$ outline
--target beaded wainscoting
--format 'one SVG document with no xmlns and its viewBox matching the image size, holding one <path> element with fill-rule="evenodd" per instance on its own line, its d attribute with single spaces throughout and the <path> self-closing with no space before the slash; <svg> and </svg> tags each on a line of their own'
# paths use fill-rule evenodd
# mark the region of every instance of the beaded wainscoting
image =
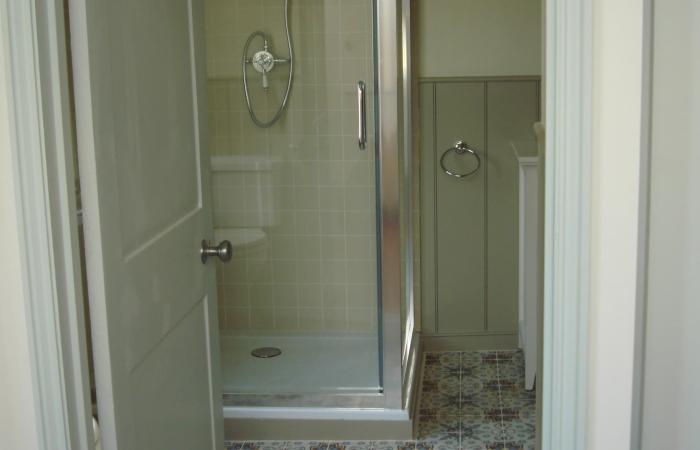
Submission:
<svg viewBox="0 0 700 450">
<path fill-rule="evenodd" d="M 524 390 L 524 364 L 522 352 L 514 350 L 510 351 L 485 351 L 425 353 L 424 358 L 418 410 L 419 418 L 417 441 L 354 441 L 340 442 L 294 441 L 226 442 L 226 450 L 450 450 L 454 449 L 475 450 L 505 449 L 510 450 L 535 450 L 535 392 Z"/>
</svg>

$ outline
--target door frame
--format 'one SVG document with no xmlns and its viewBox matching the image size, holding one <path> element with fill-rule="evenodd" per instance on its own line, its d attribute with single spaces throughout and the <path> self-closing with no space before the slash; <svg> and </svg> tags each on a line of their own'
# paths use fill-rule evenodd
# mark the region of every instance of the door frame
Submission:
<svg viewBox="0 0 700 450">
<path fill-rule="evenodd" d="M 545 158 L 544 265 L 542 328 L 542 344 L 541 399 L 541 426 L 538 432 L 544 450 L 564 449 L 585 450 L 586 445 L 588 308 L 590 277 L 589 263 L 590 258 L 592 107 L 591 103 L 593 68 L 592 47 L 593 33 L 592 6 L 590 0 L 545 0 L 545 64 L 544 79 L 546 143 Z"/>
<path fill-rule="evenodd" d="M 9 104 L 13 130 L 13 157 L 17 191 L 18 217 L 25 291 L 34 392 L 40 445 L 47 449 L 91 449 L 91 412 L 78 247 L 74 168 L 72 160 L 73 132 L 70 121 L 70 102 L 65 45 L 63 0 L 0 0 L 0 25 L 8 61 Z M 591 143 L 592 14 L 589 0 L 546 0 L 546 122 L 548 126 L 545 206 L 545 252 L 543 377 L 542 449 L 585 449 L 586 374 L 588 369 L 586 345 L 589 274 Z"/>
<path fill-rule="evenodd" d="M 5 59 L 9 64 L 6 70 L 9 96 L 7 100 L 11 126 L 13 169 L 16 175 L 15 184 L 20 250 L 27 324 L 37 439 L 40 449 L 92 450 L 92 420 L 89 375 L 78 234 L 75 171 L 72 152 L 74 139 L 71 121 L 71 107 L 63 0 L 1 0 L 0 5 L 0 31 L 3 35 Z"/>
</svg>

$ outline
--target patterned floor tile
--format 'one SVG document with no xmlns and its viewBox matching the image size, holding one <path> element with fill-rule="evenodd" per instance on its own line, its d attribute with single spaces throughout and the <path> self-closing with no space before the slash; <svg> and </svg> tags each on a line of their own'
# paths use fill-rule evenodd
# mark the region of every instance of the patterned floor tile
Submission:
<svg viewBox="0 0 700 450">
<path fill-rule="evenodd" d="M 444 377 L 440 377 L 430 380 L 426 380 L 423 384 L 421 388 L 421 392 L 430 392 L 453 393 L 458 393 L 460 389 L 460 377 L 445 376 Z"/>
<path fill-rule="evenodd" d="M 291 442 L 287 442 L 287 450 L 308 450 L 308 448 L 310 444 L 310 442 L 302 441 L 289 441 Z"/>
<path fill-rule="evenodd" d="M 426 367 L 433 366 L 439 366 L 442 368 L 456 368 L 460 367 L 461 361 L 461 354 L 458 352 L 429 352 L 425 354 L 425 363 Z"/>
<path fill-rule="evenodd" d="M 460 433 L 461 424 L 460 417 L 455 415 L 455 416 L 438 415 L 436 416 L 419 416 L 418 435 L 418 440 L 425 440 L 431 438 L 439 438 L 445 435 L 458 434 Z"/>
<path fill-rule="evenodd" d="M 226 441 L 225 450 L 497 450 L 534 450 L 536 414 L 535 405 L 535 392 L 524 390 L 524 359 L 521 351 L 497 351 L 425 353 L 423 362 L 422 385 L 419 391 L 418 441 L 356 441 L 334 442 L 304 441 L 272 441 L 240 442 Z"/>
<path fill-rule="evenodd" d="M 498 378 L 506 380 L 521 380 L 524 384 L 524 373 L 523 369 L 515 365 L 511 364 L 505 365 L 499 362 L 498 367 Z"/>
<path fill-rule="evenodd" d="M 490 363 L 484 364 L 477 369 L 464 369 L 462 376 L 462 378 L 470 378 L 479 379 L 483 381 L 497 380 L 499 376 L 498 367 L 498 363 Z"/>
<path fill-rule="evenodd" d="M 240 447 L 241 449 L 242 450 L 257 450 L 256 444 L 253 442 L 243 442 Z"/>
<path fill-rule="evenodd" d="M 489 363 L 492 361 L 497 361 L 498 359 L 499 352 L 498 351 L 494 351 L 484 350 L 485 351 L 480 351 L 478 352 L 481 358 L 483 364 L 484 363 Z"/>
<path fill-rule="evenodd" d="M 495 408 L 501 406 L 501 399 L 498 391 L 484 391 L 474 394 L 466 394 L 462 396 L 460 401 L 463 413 L 466 413 L 466 410 L 474 407 L 482 409 L 487 408 Z"/>
<path fill-rule="evenodd" d="M 509 422 L 504 422 L 503 427 L 504 441 L 516 444 L 517 445 L 523 446 L 527 443 L 533 441 L 535 438 L 535 427 L 536 426 L 519 421 L 513 421 Z"/>
<path fill-rule="evenodd" d="M 241 449 L 242 450 L 261 450 L 260 446 L 263 442 L 257 442 L 247 441 L 242 444 Z"/>
<path fill-rule="evenodd" d="M 397 442 L 396 450 L 415 450 L 416 448 L 416 442 L 414 441 L 405 441 L 403 442 Z"/>
<path fill-rule="evenodd" d="M 521 368 L 523 371 L 525 367 L 525 365 L 524 354 L 521 352 L 517 352 L 514 356 L 512 360 L 514 364 Z"/>
<path fill-rule="evenodd" d="M 484 422 L 476 423 L 468 420 L 464 420 L 463 423 L 461 435 L 463 447 L 471 448 L 482 446 L 482 448 L 491 448 L 489 447 L 503 442 L 503 437 L 502 426 L 500 422 Z"/>
<path fill-rule="evenodd" d="M 482 422 L 502 423 L 504 414 L 504 410 L 500 407 L 484 409 L 482 412 Z M 472 419 L 472 417 L 466 415 L 463 417 L 467 418 Z"/>
<path fill-rule="evenodd" d="M 464 376 L 460 382 L 460 386 L 462 394 L 477 394 L 485 390 L 489 382 L 483 381 L 478 377 L 474 377 Z"/>
<path fill-rule="evenodd" d="M 516 408 L 501 408 L 500 412 L 501 420 L 502 422 L 506 422 L 521 421 L 520 413 L 520 409 Z"/>
<path fill-rule="evenodd" d="M 435 415 L 439 414 L 447 416 L 452 415 L 456 416 L 460 414 L 461 406 L 461 395 L 459 392 L 453 393 L 427 392 L 423 392 L 420 396 L 420 402 L 419 411 L 420 415 L 427 416 Z"/>
<path fill-rule="evenodd" d="M 459 381 L 461 373 L 461 369 L 457 368 L 444 368 L 437 366 L 431 367 L 425 367 L 423 375 L 423 380 L 428 381 L 439 381 L 448 378 L 453 378 L 458 381 Z"/>
<path fill-rule="evenodd" d="M 440 450 L 456 450 L 460 448 L 460 433 L 453 433 L 436 436 L 432 436 L 425 439 L 419 439 L 416 445 L 416 449 L 425 450 L 423 449 Z"/>
<path fill-rule="evenodd" d="M 524 390 L 524 379 L 511 379 L 499 377 L 498 382 L 498 389 L 501 391 L 507 391 L 505 390 L 514 391 L 520 391 Z"/>
<path fill-rule="evenodd" d="M 246 442 L 241 450 L 286 450 L 287 446 L 285 441 L 257 441 L 253 442 Z"/>
<path fill-rule="evenodd" d="M 489 379 L 481 380 L 480 383 L 482 387 L 482 391 L 487 392 L 496 393 L 500 392 L 501 388 L 501 381 L 497 378 Z M 465 386 L 467 383 L 465 381 Z"/>
<path fill-rule="evenodd" d="M 533 404 L 529 404 L 519 409 L 519 419 L 524 422 L 533 425 L 536 423 L 536 406 L 533 402 Z"/>
<path fill-rule="evenodd" d="M 505 408 L 516 408 L 520 409 L 529 406 L 535 405 L 536 399 L 534 392 L 530 392 L 523 390 L 505 390 L 501 391 L 501 405 Z"/>
<path fill-rule="evenodd" d="M 346 441 L 342 443 L 345 450 L 370 450 L 372 447 L 372 441 Z"/>
<path fill-rule="evenodd" d="M 415 450 L 416 441 L 372 441 L 372 450 Z"/>
</svg>

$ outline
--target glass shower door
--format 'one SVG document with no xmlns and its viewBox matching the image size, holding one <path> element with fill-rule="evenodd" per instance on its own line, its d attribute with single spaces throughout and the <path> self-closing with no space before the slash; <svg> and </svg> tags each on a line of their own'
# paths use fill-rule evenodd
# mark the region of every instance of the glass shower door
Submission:
<svg viewBox="0 0 700 450">
<path fill-rule="evenodd" d="M 381 389 L 379 338 L 376 152 L 375 121 L 374 3 L 370 0 L 205 0 L 206 24 L 209 132 L 216 240 L 230 240 L 234 247 L 233 260 L 217 270 L 224 393 L 233 394 L 377 393 Z M 290 71 L 293 67 L 289 96 L 277 120 L 268 125 L 284 102 Z M 366 109 L 363 116 L 358 84 L 364 81 Z M 260 69 L 269 53 L 274 64 Z M 286 23 L 290 31 L 292 54 L 288 50 Z M 366 146 L 359 144 L 365 123 Z M 251 118 L 251 109 L 259 120 L 257 124 Z M 285 24 L 285 5 L 289 17 Z"/>
</svg>

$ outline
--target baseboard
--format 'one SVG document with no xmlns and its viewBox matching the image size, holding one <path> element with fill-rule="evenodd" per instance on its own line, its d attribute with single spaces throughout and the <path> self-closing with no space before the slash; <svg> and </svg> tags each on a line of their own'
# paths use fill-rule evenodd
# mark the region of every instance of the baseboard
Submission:
<svg viewBox="0 0 700 450">
<path fill-rule="evenodd" d="M 324 441 L 373 440 L 413 440 L 413 420 L 406 417 L 406 420 L 354 420 L 282 419 L 224 419 L 224 433 L 227 440 L 243 441 L 282 440 Z"/>
<path fill-rule="evenodd" d="M 460 351 L 502 349 L 514 349 L 518 348 L 518 335 L 516 331 L 515 333 L 494 334 L 449 335 L 422 335 L 422 345 L 423 351 Z"/>
</svg>

